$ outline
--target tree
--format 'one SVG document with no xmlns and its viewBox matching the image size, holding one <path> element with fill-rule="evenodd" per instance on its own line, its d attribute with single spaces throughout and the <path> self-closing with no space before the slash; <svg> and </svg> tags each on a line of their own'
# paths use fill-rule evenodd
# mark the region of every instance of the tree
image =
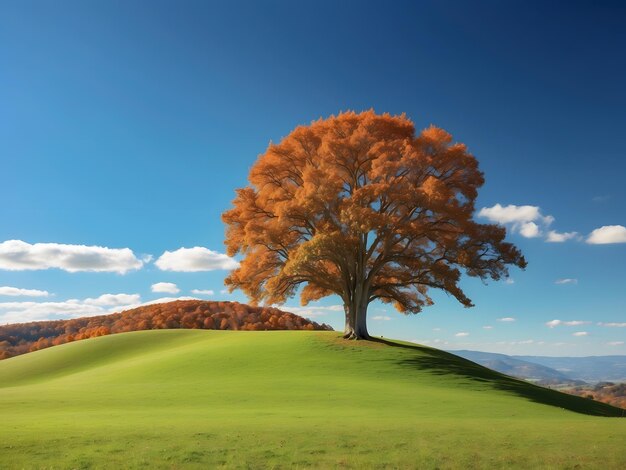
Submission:
<svg viewBox="0 0 626 470">
<path fill-rule="evenodd" d="M 461 143 L 454 143 L 450 134 L 432 125 L 416 136 L 414 125 L 406 116 L 377 115 L 372 110 L 360 113 L 347 112 L 298 127 L 279 143 L 270 145 L 253 166 L 249 175 L 251 185 L 237 190 L 233 207 L 221 216 L 226 226 L 226 247 L 229 255 L 243 254 L 243 261 L 224 281 L 230 290 L 239 288 L 255 303 L 283 303 L 301 287 L 301 305 L 334 294 L 342 297 L 345 313 L 345 338 L 364 339 L 369 338 L 366 321 L 368 304 L 375 300 L 393 304 L 402 313 L 419 313 L 423 307 L 434 304 L 428 294 L 429 288 L 442 289 L 468 308 L 473 304 L 459 286 L 462 271 L 475 278 L 498 280 L 508 275 L 507 265 L 526 266 L 526 262 L 516 246 L 504 241 L 506 233 L 504 227 L 477 223 L 472 219 L 478 188 L 485 182 L 476 160 Z"/>
</svg>

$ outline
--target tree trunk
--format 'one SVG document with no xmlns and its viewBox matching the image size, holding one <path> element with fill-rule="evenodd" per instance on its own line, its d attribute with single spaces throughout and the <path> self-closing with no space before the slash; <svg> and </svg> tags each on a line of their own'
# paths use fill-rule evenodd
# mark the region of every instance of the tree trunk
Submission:
<svg viewBox="0 0 626 470">
<path fill-rule="evenodd" d="M 356 313 L 356 323 L 355 327 L 356 339 L 371 339 L 367 329 L 367 309 L 369 305 L 365 304 L 360 306 Z"/>
<path fill-rule="evenodd" d="M 370 337 L 367 328 L 367 308 L 368 306 L 366 302 L 355 302 L 350 305 L 344 305 L 345 315 L 345 321 L 344 338 L 356 340 L 369 339 Z"/>
<path fill-rule="evenodd" d="M 345 324 L 344 333 L 343 337 L 347 339 L 353 339 L 355 334 L 355 328 L 354 330 L 355 322 L 354 318 L 351 314 L 351 310 L 348 305 L 344 304 L 345 318 Z"/>
</svg>

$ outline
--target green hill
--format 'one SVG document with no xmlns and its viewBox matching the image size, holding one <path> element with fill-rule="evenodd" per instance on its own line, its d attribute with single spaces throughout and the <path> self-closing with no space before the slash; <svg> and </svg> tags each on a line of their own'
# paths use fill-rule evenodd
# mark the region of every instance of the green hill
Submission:
<svg viewBox="0 0 626 470">
<path fill-rule="evenodd" d="M 562 394 L 507 377 L 460 358 L 435 349 L 399 343 L 344 342 L 336 332 L 281 331 L 256 332 L 189 330 L 160 330 L 117 334 L 67 344 L 0 361 L 0 468 L 175 468 L 190 467 L 299 468 L 313 467 L 336 468 L 512 468 L 626 468 L 626 419 L 606 418 L 623 414 L 622 410 L 581 398 Z"/>
</svg>

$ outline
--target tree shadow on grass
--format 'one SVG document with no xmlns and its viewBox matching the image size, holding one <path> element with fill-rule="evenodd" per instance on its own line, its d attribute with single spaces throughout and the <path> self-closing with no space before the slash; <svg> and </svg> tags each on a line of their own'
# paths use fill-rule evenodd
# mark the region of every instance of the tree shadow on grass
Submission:
<svg viewBox="0 0 626 470">
<path fill-rule="evenodd" d="M 411 357 L 398 361 L 402 365 L 426 371 L 436 375 L 455 376 L 479 382 L 490 384 L 493 388 L 506 391 L 537 403 L 554 406 L 575 412 L 589 415 L 611 417 L 626 417 L 626 410 L 593 400 L 567 394 L 543 387 L 499 373 L 468 360 L 447 352 L 422 346 L 399 343 L 376 338 L 370 340 L 390 346 L 408 349 L 418 353 Z"/>
</svg>

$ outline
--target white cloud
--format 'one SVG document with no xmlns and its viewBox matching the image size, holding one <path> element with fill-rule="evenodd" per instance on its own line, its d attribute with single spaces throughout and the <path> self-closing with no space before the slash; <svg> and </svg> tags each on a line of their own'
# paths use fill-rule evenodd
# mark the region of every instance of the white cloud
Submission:
<svg viewBox="0 0 626 470">
<path fill-rule="evenodd" d="M 511 223 L 513 231 L 517 231 L 523 236 L 529 238 L 535 238 L 542 234 L 539 224 L 547 227 L 555 220 L 551 215 L 544 216 L 538 206 L 534 206 L 526 205 L 522 206 L 512 205 L 503 206 L 499 203 L 491 207 L 484 207 L 478 212 L 478 216 L 486 218 L 493 222 L 505 225 Z"/>
<path fill-rule="evenodd" d="M 0 324 L 11 323 L 18 323 L 43 320 L 64 319 L 107 314 L 136 306 L 140 301 L 140 296 L 136 294 L 104 294 L 96 298 L 77 299 L 55 302 L 8 302 L 0 303 Z"/>
<path fill-rule="evenodd" d="M 220 270 L 231 270 L 237 268 L 240 264 L 235 260 L 225 254 L 216 252 L 204 247 L 194 247 L 192 248 L 181 248 L 172 252 L 166 251 L 157 259 L 155 263 L 158 268 L 165 271 L 192 272 Z"/>
<path fill-rule="evenodd" d="M 306 307 L 298 306 L 286 306 L 275 305 L 276 308 L 280 308 L 281 310 L 289 312 L 308 318 L 315 318 L 332 314 L 339 312 L 344 312 L 344 308 L 343 305 L 337 305 L 325 306 L 304 306 Z"/>
<path fill-rule="evenodd" d="M 215 292 L 212 290 L 193 289 L 192 289 L 191 292 L 192 293 L 198 295 L 206 295 L 210 296 L 214 295 Z"/>
<path fill-rule="evenodd" d="M 564 232 L 560 233 L 556 231 L 552 230 L 548 232 L 546 239 L 547 242 L 557 243 L 561 243 L 571 239 L 578 238 L 578 232 Z"/>
<path fill-rule="evenodd" d="M 484 207 L 479 211 L 478 216 L 487 218 L 492 222 L 503 224 L 511 223 L 516 224 L 541 220 L 550 220 L 552 216 L 545 217 L 541 215 L 539 207 L 527 205 L 523 206 L 509 205 L 503 206 L 499 203 L 490 208 Z"/>
<path fill-rule="evenodd" d="M 511 317 L 503 317 L 505 318 L 501 318 L 497 319 L 497 321 L 502 322 L 515 322 L 516 320 L 515 318 Z"/>
<path fill-rule="evenodd" d="M 221 291 L 220 289 L 220 294 L 227 295 L 232 295 L 232 293 L 227 289 L 222 289 Z"/>
<path fill-rule="evenodd" d="M 167 282 L 159 282 L 151 285 L 151 291 L 157 293 L 165 293 L 176 294 L 180 292 L 180 290 L 176 284 Z"/>
<path fill-rule="evenodd" d="M 576 332 L 571 335 L 573 336 L 580 337 L 584 336 L 588 336 L 589 334 L 588 332 L 584 331 L 579 331 L 581 332 Z"/>
<path fill-rule="evenodd" d="M 544 232 L 555 220 L 553 216 L 549 215 L 542 215 L 540 207 L 527 205 L 522 206 L 512 205 L 503 206 L 500 204 L 496 204 L 492 207 L 484 207 L 478 212 L 478 216 L 486 218 L 493 222 L 505 225 L 509 224 L 512 230 L 527 238 L 534 238 L 542 236 Z M 559 243 L 572 239 L 579 238 L 578 232 L 558 232 L 554 230 L 548 230 L 545 240 L 546 242 Z"/>
<path fill-rule="evenodd" d="M 547 327 L 553 328 L 557 326 L 578 326 L 588 324 L 592 323 L 589 321 L 583 321 L 579 320 L 565 321 L 557 319 L 545 323 Z"/>
<path fill-rule="evenodd" d="M 27 289 L 5 286 L 0 286 L 0 295 L 5 296 L 16 296 L 39 297 L 46 297 L 50 295 L 48 291 L 39 290 L 33 289 Z"/>
<path fill-rule="evenodd" d="M 521 235 L 527 238 L 535 238 L 540 236 L 541 232 L 538 225 L 533 222 L 526 222 L 520 225 L 519 231 Z"/>
<path fill-rule="evenodd" d="M 493 326 L 489 325 L 486 325 L 481 328 L 488 330 L 494 329 L 493 328 Z"/>
<path fill-rule="evenodd" d="M 505 279 L 505 283 L 509 285 L 511 285 L 515 283 L 514 279 L 509 277 Z"/>
<path fill-rule="evenodd" d="M 613 341 L 606 343 L 610 346 L 619 346 L 624 344 L 624 341 Z"/>
<path fill-rule="evenodd" d="M 564 278 L 562 279 L 557 279 L 555 282 L 555 284 L 561 285 L 570 284 L 578 284 L 578 280 L 574 278 Z"/>
<path fill-rule="evenodd" d="M 467 332 L 460 332 L 455 334 L 455 337 L 465 337 L 469 336 L 469 333 Z"/>
<path fill-rule="evenodd" d="M 437 327 L 435 328 L 433 328 L 432 331 L 441 331 L 441 328 Z"/>
<path fill-rule="evenodd" d="M 0 269 L 12 271 L 31 270 L 39 270 L 56 268 L 71 272 L 89 271 L 96 272 L 115 272 L 123 274 L 129 271 L 139 269 L 143 266 L 143 262 L 139 260 L 129 248 L 115 249 L 98 246 L 72 245 L 53 243 L 40 243 L 30 244 L 20 240 L 10 240 L 0 243 Z"/>
<path fill-rule="evenodd" d="M 626 327 L 626 322 L 621 323 L 619 322 L 609 322 L 607 323 L 603 322 L 599 322 L 598 324 L 599 326 L 610 327 Z"/>
<path fill-rule="evenodd" d="M 619 225 L 610 225 L 608 226 L 603 226 L 597 229 L 593 230 L 586 240 L 587 243 L 592 244 L 603 244 L 626 243 L 626 227 Z"/>
<path fill-rule="evenodd" d="M 392 318 L 388 316 L 378 315 L 380 316 L 376 316 L 372 317 L 372 320 L 379 321 L 390 321 L 391 319 Z"/>
<path fill-rule="evenodd" d="M 88 305 L 105 306 L 122 306 L 139 303 L 141 299 L 139 294 L 104 294 L 96 298 L 90 298 L 84 299 L 84 303 Z"/>
</svg>

